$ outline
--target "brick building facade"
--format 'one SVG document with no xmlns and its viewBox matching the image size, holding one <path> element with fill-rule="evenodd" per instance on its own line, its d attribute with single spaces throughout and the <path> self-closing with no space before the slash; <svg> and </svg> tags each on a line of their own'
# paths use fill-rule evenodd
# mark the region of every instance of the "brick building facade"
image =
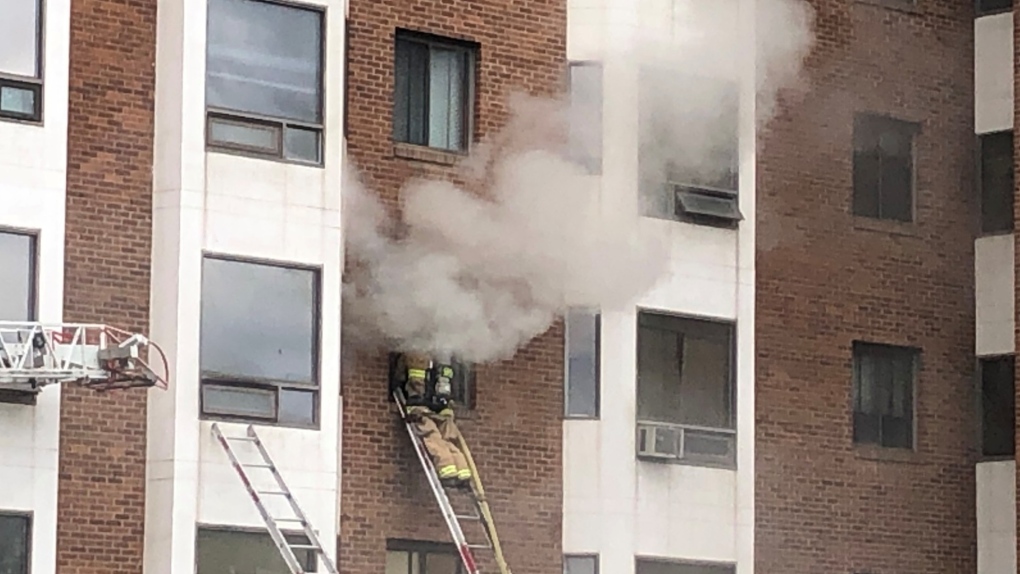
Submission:
<svg viewBox="0 0 1020 574">
<path fill-rule="evenodd" d="M 474 52 L 467 73 L 471 78 L 470 141 L 478 142 L 495 134 L 508 120 L 508 93 L 518 90 L 543 97 L 562 92 L 565 63 L 566 4 L 558 0 L 544 0 L 514 7 L 498 1 L 459 3 L 421 1 L 402 3 L 352 2 L 349 19 L 347 151 L 367 186 L 391 208 L 397 208 L 399 187 L 413 177 L 457 177 L 453 163 L 459 155 L 405 142 L 394 143 L 395 46 L 398 31 L 425 34 L 430 41 L 446 41 Z M 479 367 L 475 376 L 474 408 L 458 418 L 477 461 L 509 563 L 519 572 L 554 573 L 560 569 L 562 486 L 563 331 L 558 327 L 529 343 L 513 360 Z M 374 573 L 385 560 L 387 540 L 449 542 L 449 536 L 392 403 L 385 401 L 387 385 L 386 354 L 361 351 L 352 369 L 345 370 L 342 383 L 345 406 L 343 426 L 344 462 L 342 473 L 343 502 L 340 525 L 340 569 L 347 572 Z M 468 535 L 479 541 L 480 530 L 466 526 Z M 484 569 L 494 565 L 483 558 Z"/>
<path fill-rule="evenodd" d="M 756 571 L 765 573 L 852 572 L 975 572 L 976 566 L 975 482 L 974 317 L 974 243 L 978 202 L 975 184 L 973 8 L 969 3 L 938 3 L 896 8 L 893 2 L 834 2 L 817 1 L 817 45 L 807 64 L 810 92 L 790 100 L 759 143 L 759 212 L 756 329 L 757 364 Z M 917 348 L 912 449 L 887 449 L 855 440 L 855 341 Z M 918 125 L 913 141 L 913 206 L 906 222 L 855 214 L 855 116 L 864 113 L 886 115 Z"/>
</svg>

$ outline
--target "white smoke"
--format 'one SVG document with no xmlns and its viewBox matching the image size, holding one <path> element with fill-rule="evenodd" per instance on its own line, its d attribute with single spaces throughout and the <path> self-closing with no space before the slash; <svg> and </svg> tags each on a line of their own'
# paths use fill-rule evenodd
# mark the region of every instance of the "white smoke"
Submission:
<svg viewBox="0 0 1020 574">
<path fill-rule="evenodd" d="M 414 180 L 401 189 L 401 219 L 394 219 L 347 165 L 343 211 L 350 271 L 344 283 L 346 333 L 399 350 L 422 350 L 478 363 L 508 358 L 534 337 L 544 332 L 569 306 L 623 306 L 639 298 L 667 274 L 670 255 L 668 245 L 632 212 L 618 210 L 614 196 L 636 193 L 637 185 L 621 189 L 603 186 L 569 158 L 574 155 L 562 143 L 572 121 L 589 127 L 592 118 L 561 102 L 518 97 L 511 100 L 511 119 L 505 129 L 476 148 L 457 170 L 462 186 L 443 180 Z M 618 58 L 641 70 L 641 178 L 662 178 L 663 170 L 680 171 L 692 181 L 712 182 L 732 168 L 723 149 L 737 128 L 737 103 L 731 84 L 707 80 L 714 77 L 738 78 L 755 60 L 747 41 L 742 41 L 735 1 L 686 2 L 690 7 L 677 13 L 679 25 L 671 35 L 639 34 L 641 41 L 625 50 L 609 50 L 605 58 Z M 799 0 L 759 0 L 756 85 L 759 126 L 770 117 L 778 89 L 794 83 L 811 42 L 811 14 Z M 600 147 L 581 142 L 586 150 Z"/>
</svg>

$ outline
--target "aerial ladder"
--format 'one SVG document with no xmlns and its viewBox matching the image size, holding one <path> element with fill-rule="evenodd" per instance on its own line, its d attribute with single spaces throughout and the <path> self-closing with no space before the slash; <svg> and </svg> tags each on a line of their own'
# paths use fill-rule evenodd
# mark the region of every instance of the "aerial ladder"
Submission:
<svg viewBox="0 0 1020 574">
<path fill-rule="evenodd" d="M 35 394 L 50 385 L 70 383 L 100 391 L 138 387 L 154 387 L 166 389 L 168 385 L 169 365 L 163 350 L 142 335 L 99 324 L 53 323 L 0 321 L 0 389 Z M 150 347 L 155 350 L 161 363 L 159 371 L 152 369 L 143 352 Z"/>
<path fill-rule="evenodd" d="M 431 490 L 437 502 L 444 520 L 449 530 L 467 574 L 481 574 L 475 556 L 476 551 L 491 553 L 500 574 L 512 574 L 505 559 L 483 486 L 474 460 L 462 435 L 456 443 L 464 456 L 471 471 L 472 476 L 469 488 L 445 486 L 440 479 L 438 472 L 419 432 L 408 414 L 404 389 L 407 371 L 402 355 L 394 354 L 390 356 L 389 368 L 390 391 L 406 429 Z M 478 523 L 485 538 L 483 542 L 469 542 L 465 533 L 464 523 Z M 470 508 L 456 508 L 451 500 L 465 497 Z M 426 371 L 426 377 L 430 379 L 436 376 L 437 365 L 433 363 Z"/>
</svg>

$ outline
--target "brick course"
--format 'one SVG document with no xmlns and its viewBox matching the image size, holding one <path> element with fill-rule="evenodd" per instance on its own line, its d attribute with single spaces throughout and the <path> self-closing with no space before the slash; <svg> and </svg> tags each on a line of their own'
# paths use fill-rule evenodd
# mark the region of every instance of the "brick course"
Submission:
<svg viewBox="0 0 1020 574">
<path fill-rule="evenodd" d="M 893 1 L 815 0 L 819 40 L 808 62 L 811 91 L 784 101 L 783 110 L 759 142 L 756 325 L 756 572 L 760 574 L 875 573 L 918 574 L 976 572 L 974 465 L 976 450 L 973 343 L 974 339 L 973 247 L 978 205 L 974 184 L 973 67 L 973 2 L 922 2 L 917 9 L 892 8 Z M 916 452 L 893 461 L 884 453 L 855 448 L 852 442 L 852 340 L 919 346 L 922 352 L 916 395 Z M 916 224 L 899 225 L 856 219 L 852 214 L 852 120 L 854 111 L 870 111 L 921 122 L 922 130 L 916 141 Z"/>
<path fill-rule="evenodd" d="M 151 238 L 151 196 L 156 0 L 72 0 L 71 8 L 65 288 L 64 319 L 70 322 L 101 322 L 125 329 L 148 332 L 148 317 Z M 89 574 L 137 573 L 142 571 L 145 483 L 146 418 L 146 390 L 132 390 L 103 394 L 64 385 L 61 400 L 57 572 Z"/>
<path fill-rule="evenodd" d="M 410 177 L 424 175 L 453 176 L 452 168 L 425 161 L 395 157 L 391 137 L 394 32 L 397 27 L 479 43 L 474 126 L 475 140 L 494 133 L 507 119 L 506 95 L 514 89 L 547 96 L 561 89 L 565 63 L 566 4 L 561 0 L 538 0 L 524 3 L 495 0 L 416 0 L 373 2 L 356 0 L 350 4 L 348 79 L 348 150 L 369 187 L 379 193 L 388 207 L 396 209 L 399 186 Z M 461 422 L 484 481 L 508 561 L 518 574 L 561 573 L 563 330 L 559 324 L 530 343 L 512 360 L 479 368 L 476 412 Z M 402 426 L 386 400 L 386 360 L 382 353 L 362 354 L 345 364 L 343 378 L 344 395 L 340 570 L 348 574 L 376 574 L 383 568 L 386 538 L 449 542 L 449 537 Z"/>
</svg>

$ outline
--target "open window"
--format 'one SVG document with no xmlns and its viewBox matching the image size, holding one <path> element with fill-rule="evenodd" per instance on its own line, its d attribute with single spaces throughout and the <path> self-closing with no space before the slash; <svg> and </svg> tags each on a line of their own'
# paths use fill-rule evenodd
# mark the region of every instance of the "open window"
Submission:
<svg viewBox="0 0 1020 574">
<path fill-rule="evenodd" d="M 982 456 L 987 457 L 1013 457 L 1015 453 L 1015 359 L 1013 355 L 979 358 L 981 388 Z"/>
<path fill-rule="evenodd" d="M 27 513 L 0 511 L 0 573 L 7 574 L 28 574 L 30 569 L 31 531 L 32 521 L 31 515 Z"/>
<path fill-rule="evenodd" d="M 0 321 L 13 321 L 24 322 L 36 320 L 36 236 L 26 233 L 0 230 L 0 291 L 3 295 L 0 299 Z M 0 389 L 0 403 L 35 404 L 36 393 L 7 389 Z M 5 341 L 10 344 L 17 341 Z"/>
<path fill-rule="evenodd" d="M 692 464 L 732 467 L 736 463 L 733 340 L 734 324 L 641 311 L 638 317 L 638 368 L 637 379 L 638 457 L 649 460 L 675 461 Z"/>
<path fill-rule="evenodd" d="M 739 170 L 739 85 L 736 81 L 700 76 L 684 76 L 653 68 L 641 70 L 639 81 L 639 147 L 641 208 L 644 216 L 678 220 L 711 226 L 734 227 L 743 218 L 738 206 Z M 676 101 L 684 101 L 684 106 L 676 106 Z"/>
</svg>

